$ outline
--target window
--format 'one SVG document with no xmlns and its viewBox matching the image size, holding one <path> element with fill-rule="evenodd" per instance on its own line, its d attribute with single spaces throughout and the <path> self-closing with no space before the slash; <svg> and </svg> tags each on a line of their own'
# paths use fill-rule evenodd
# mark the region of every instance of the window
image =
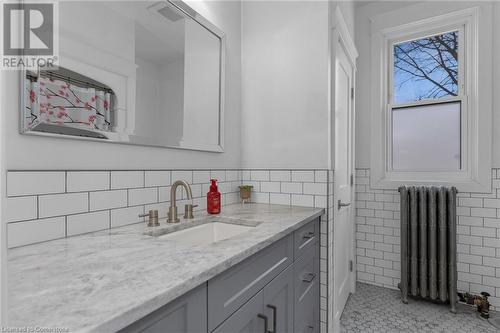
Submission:
<svg viewBox="0 0 500 333">
<path fill-rule="evenodd" d="M 413 185 L 436 185 L 455 186 L 462 191 L 490 192 L 491 188 L 492 58 L 492 27 L 491 4 L 482 3 L 472 7 L 468 4 L 455 2 L 437 3 L 419 3 L 370 18 L 371 24 L 371 51 L 370 170 L 370 184 L 373 188 L 392 189 L 404 184 Z"/>
<path fill-rule="evenodd" d="M 392 129 L 390 147 L 391 154 L 389 168 L 393 170 L 422 171 L 438 170 L 443 171 L 460 171 L 462 164 L 461 143 L 462 139 L 461 122 L 462 103 L 466 99 L 462 88 L 463 74 L 459 65 L 463 63 L 463 27 L 459 29 L 409 40 L 391 42 L 391 71 L 389 107 Z"/>
</svg>

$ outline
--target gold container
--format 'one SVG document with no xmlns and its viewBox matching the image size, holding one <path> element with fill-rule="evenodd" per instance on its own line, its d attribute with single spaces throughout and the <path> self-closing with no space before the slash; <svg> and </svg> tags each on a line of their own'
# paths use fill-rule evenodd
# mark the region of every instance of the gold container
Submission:
<svg viewBox="0 0 500 333">
<path fill-rule="evenodd" d="M 251 202 L 251 194 L 253 186 L 244 185 L 239 187 L 240 189 L 240 197 L 242 201 L 242 203 L 247 203 Z"/>
</svg>

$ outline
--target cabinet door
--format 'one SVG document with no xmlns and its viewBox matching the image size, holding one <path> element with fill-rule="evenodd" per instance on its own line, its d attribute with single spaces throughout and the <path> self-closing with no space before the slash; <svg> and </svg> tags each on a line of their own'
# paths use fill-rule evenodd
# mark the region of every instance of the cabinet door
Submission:
<svg viewBox="0 0 500 333">
<path fill-rule="evenodd" d="M 213 330 L 217 327 L 227 318 L 244 304 L 254 295 L 283 271 L 287 267 L 293 262 L 293 239 L 290 235 L 265 248 L 256 254 L 208 281 L 208 322 L 209 330 Z"/>
<path fill-rule="evenodd" d="M 288 333 L 293 332 L 293 314 L 294 292 L 293 265 L 281 273 L 264 288 L 264 313 L 269 319 L 269 332 L 276 333 Z"/>
<path fill-rule="evenodd" d="M 311 333 L 319 331 L 319 257 L 317 243 L 315 246 L 308 249 L 299 260 L 294 263 L 294 277 L 295 293 L 294 297 L 295 301 L 294 318 L 294 333 Z"/>
<path fill-rule="evenodd" d="M 191 291 L 134 323 L 119 332 L 124 333 L 134 333 L 138 332 L 145 333 L 207 333 L 207 295 L 206 284 L 205 284 Z"/>
<path fill-rule="evenodd" d="M 269 321 L 263 317 L 263 291 L 260 291 L 254 296 L 238 310 L 233 314 L 217 328 L 212 333 L 265 333 L 265 320 Z"/>
</svg>

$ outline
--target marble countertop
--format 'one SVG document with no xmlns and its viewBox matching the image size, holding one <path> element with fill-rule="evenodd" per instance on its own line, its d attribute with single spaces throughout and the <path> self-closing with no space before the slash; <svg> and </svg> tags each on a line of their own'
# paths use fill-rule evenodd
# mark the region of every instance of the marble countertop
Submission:
<svg viewBox="0 0 500 333">
<path fill-rule="evenodd" d="M 216 243 L 194 246 L 145 234 L 152 231 L 144 223 L 12 249 L 8 253 L 8 284 L 7 325 L 17 327 L 33 326 L 68 329 L 72 331 L 113 332 L 125 327 L 250 256 L 324 213 L 324 209 L 259 204 L 237 205 L 224 206 L 222 213 L 212 218 L 238 219 L 242 223 L 260 222 L 256 227 L 244 233 Z M 196 219 L 189 222 L 183 221 L 173 226 L 166 226 L 165 221 L 161 219 L 160 233 L 167 228 L 177 228 L 185 223 L 199 224 L 199 219 L 207 217 L 199 212 Z"/>
</svg>

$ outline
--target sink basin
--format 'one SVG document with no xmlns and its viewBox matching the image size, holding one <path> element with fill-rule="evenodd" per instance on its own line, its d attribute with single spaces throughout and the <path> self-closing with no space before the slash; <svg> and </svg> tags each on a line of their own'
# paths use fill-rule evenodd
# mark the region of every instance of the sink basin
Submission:
<svg viewBox="0 0 500 333">
<path fill-rule="evenodd" d="M 225 223 L 217 222 L 211 222 L 167 234 L 157 237 L 160 239 L 166 239 L 196 245 L 206 245 L 224 240 L 241 234 L 254 228 L 254 226 L 248 226 Z"/>
</svg>

